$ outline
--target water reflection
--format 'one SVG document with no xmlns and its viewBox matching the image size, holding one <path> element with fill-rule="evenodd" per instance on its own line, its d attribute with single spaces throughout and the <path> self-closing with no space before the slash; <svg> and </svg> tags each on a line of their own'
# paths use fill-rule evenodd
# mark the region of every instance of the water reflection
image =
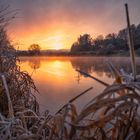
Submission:
<svg viewBox="0 0 140 140">
<path fill-rule="evenodd" d="M 77 73 L 76 80 L 78 84 L 80 84 L 81 76 L 81 74 L 79 73 Z"/>
<path fill-rule="evenodd" d="M 33 59 L 29 61 L 29 66 L 33 69 L 35 70 L 40 68 L 41 66 L 40 59 L 35 60 Z"/>
<path fill-rule="evenodd" d="M 130 60 L 128 57 L 120 57 L 122 58 L 116 57 L 112 58 L 100 57 L 86 57 L 66 58 L 64 61 L 64 58 L 51 59 L 39 58 L 34 57 L 32 58 L 28 58 L 28 60 L 26 58 L 22 59 L 22 62 L 28 61 L 28 64 L 31 68 L 35 70 L 40 68 L 41 66 L 41 61 L 46 60 L 49 64 L 51 60 L 51 63 L 48 67 L 51 67 L 55 70 L 51 71 L 48 71 L 49 73 L 53 73 L 58 75 L 62 75 L 64 74 L 60 71 L 57 71 L 61 69 L 59 68 L 65 67 L 64 64 L 62 66 L 62 62 L 67 61 L 71 62 L 72 67 L 76 70 L 77 69 L 78 69 L 90 74 L 94 72 L 100 77 L 102 77 L 105 73 L 107 77 L 110 78 L 112 77 L 112 73 L 111 75 L 110 70 L 107 63 L 109 61 L 111 61 L 116 68 L 119 69 L 124 69 L 126 72 L 131 73 L 131 69 Z M 140 64 L 138 63 L 139 59 L 139 58 L 136 59 L 137 68 L 137 72 L 139 75 L 140 71 Z M 79 84 L 80 80 L 81 75 L 77 74 L 76 79 Z M 46 72 L 47 70 L 47 68 L 46 67 Z"/>
<path fill-rule="evenodd" d="M 96 72 L 96 74 L 100 77 L 101 77 L 105 74 L 108 78 L 112 78 L 112 74 L 111 73 L 108 65 L 108 61 L 111 61 L 113 64 L 118 70 L 123 69 L 128 73 L 131 73 L 131 68 L 130 59 L 127 57 L 115 58 L 117 57 L 112 58 L 100 57 L 86 57 L 84 58 L 80 58 L 72 59 L 70 60 L 72 65 L 75 70 L 78 69 L 90 74 L 94 72 Z M 137 69 L 137 74 L 140 74 L 140 64 L 137 62 L 139 62 L 139 58 L 136 59 Z"/>
<path fill-rule="evenodd" d="M 108 58 L 102 57 L 96 57 L 98 58 L 90 57 L 24 57 L 20 58 L 21 62 L 20 61 L 21 70 L 26 71 L 30 74 L 31 74 L 34 81 L 41 94 L 37 95 L 35 95 L 37 98 L 40 105 L 42 111 L 46 110 L 44 109 L 48 109 L 53 113 L 54 113 L 64 104 L 70 99 L 75 96 L 77 95 L 86 89 L 92 86 L 95 88 L 84 96 L 79 99 L 81 100 L 76 101 L 75 104 L 80 108 L 92 98 L 96 96 L 98 94 L 100 94 L 105 87 L 101 85 L 92 79 L 83 76 L 79 74 L 75 69 L 79 69 L 91 74 L 99 79 L 100 79 L 108 83 L 112 83 L 114 79 L 113 78 L 108 67 L 107 62 Z M 130 63 L 129 58 L 109 58 L 112 62 L 117 68 L 123 68 L 128 72 L 130 73 L 131 71 Z M 138 57 L 137 59 L 137 69 L 139 73 L 140 71 L 140 64 L 138 63 L 140 59 Z"/>
</svg>

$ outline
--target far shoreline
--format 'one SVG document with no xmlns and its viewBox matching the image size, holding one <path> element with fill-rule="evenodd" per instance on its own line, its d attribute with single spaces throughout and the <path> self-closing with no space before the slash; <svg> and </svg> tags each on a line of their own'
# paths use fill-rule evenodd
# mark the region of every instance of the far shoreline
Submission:
<svg viewBox="0 0 140 140">
<path fill-rule="evenodd" d="M 42 53 L 38 54 L 26 54 L 28 53 L 25 54 L 17 53 L 17 56 L 20 57 L 129 57 L 129 55 L 130 57 L 129 52 L 128 52 L 124 54 L 118 54 L 120 53 L 116 54 L 107 54 L 109 55 L 105 54 L 94 54 L 80 53 L 73 53 L 75 54 L 71 53 L 53 53 L 49 54 L 51 53 L 46 54 Z M 140 57 L 140 54 L 137 54 L 136 52 L 136 57 Z"/>
</svg>

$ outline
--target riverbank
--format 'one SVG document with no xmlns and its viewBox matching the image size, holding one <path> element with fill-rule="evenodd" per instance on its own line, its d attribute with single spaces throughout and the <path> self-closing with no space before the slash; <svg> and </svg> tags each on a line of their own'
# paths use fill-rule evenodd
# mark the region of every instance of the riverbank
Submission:
<svg viewBox="0 0 140 140">
<path fill-rule="evenodd" d="M 61 56 L 59 57 L 63 56 L 70 57 L 68 56 L 72 57 L 76 57 L 80 56 L 84 57 L 84 56 L 88 57 L 86 56 L 101 57 L 105 57 L 103 56 L 108 57 L 117 57 L 115 56 L 120 57 L 128 57 L 129 55 L 129 51 L 122 51 L 106 54 L 107 53 L 93 52 L 89 51 L 91 52 L 74 52 L 76 53 L 70 52 L 60 52 L 58 51 L 54 52 L 56 51 L 52 52 L 42 51 L 40 53 L 36 54 L 31 54 L 27 51 L 18 51 L 17 54 L 17 56 L 30 56 L 28 57 L 33 56 L 50 56 L 57 57 Z M 140 53 L 138 52 L 136 52 L 136 55 L 137 57 L 140 56 Z"/>
</svg>

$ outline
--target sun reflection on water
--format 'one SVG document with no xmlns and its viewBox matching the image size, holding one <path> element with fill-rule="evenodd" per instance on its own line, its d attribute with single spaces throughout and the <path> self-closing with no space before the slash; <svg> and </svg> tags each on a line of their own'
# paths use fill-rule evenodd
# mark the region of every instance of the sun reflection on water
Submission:
<svg viewBox="0 0 140 140">
<path fill-rule="evenodd" d="M 47 73 L 52 74 L 56 76 L 66 76 L 68 71 L 69 71 L 68 67 L 70 66 L 66 63 L 56 60 L 57 61 L 47 62 L 48 63 L 44 62 L 46 61 L 42 62 L 43 67 L 39 69 L 41 70 L 40 71 L 46 72 Z"/>
<path fill-rule="evenodd" d="M 77 73 L 75 69 L 80 69 L 108 83 L 112 82 L 112 77 L 109 77 L 111 73 L 108 73 L 108 69 L 106 69 L 105 64 L 106 63 L 103 63 L 104 58 L 100 59 L 88 58 L 84 57 L 84 58 L 58 57 L 29 57 L 25 58 L 20 58 L 21 60 L 20 67 L 21 65 L 21 70 L 26 71 L 30 74 L 32 74 L 32 77 L 37 87 L 41 94 L 37 95 L 34 96 L 36 96 L 39 103 L 42 111 L 46 109 L 48 109 L 53 113 L 57 110 L 64 104 L 69 101 L 69 99 L 76 96 L 80 93 L 84 91 L 86 89 L 92 86 L 95 88 L 90 92 L 84 96 L 79 99 L 76 103 L 79 108 L 91 99 L 100 93 L 104 88 L 103 86 L 94 80 L 83 76 Z"/>
</svg>

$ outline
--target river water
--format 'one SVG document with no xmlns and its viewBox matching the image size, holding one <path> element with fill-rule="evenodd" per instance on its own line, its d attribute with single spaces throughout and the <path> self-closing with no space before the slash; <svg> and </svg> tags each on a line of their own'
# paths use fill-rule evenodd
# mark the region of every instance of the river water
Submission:
<svg viewBox="0 0 140 140">
<path fill-rule="evenodd" d="M 48 109 L 52 114 L 56 112 L 61 107 L 66 103 L 72 98 L 79 94 L 90 87 L 93 87 L 93 89 L 84 95 L 74 102 L 74 104 L 78 107 L 79 111 L 86 103 L 99 94 L 104 90 L 105 86 L 102 85 L 96 81 L 92 79 L 79 74 L 76 70 L 77 69 L 81 70 L 105 82 L 110 84 L 113 83 L 114 79 L 112 74 L 108 66 L 108 61 L 111 61 L 116 68 L 118 69 L 122 69 L 122 68 L 129 73 L 131 73 L 131 68 L 130 59 L 127 57 L 72 57 L 20 57 L 20 61 L 19 65 L 20 65 L 22 71 L 27 71 L 32 77 L 34 81 L 36 86 L 40 92 L 40 94 L 36 94 L 37 99 L 39 103 L 41 111 L 42 112 Z M 136 58 L 137 66 L 137 72 L 140 73 L 140 58 Z"/>
</svg>

